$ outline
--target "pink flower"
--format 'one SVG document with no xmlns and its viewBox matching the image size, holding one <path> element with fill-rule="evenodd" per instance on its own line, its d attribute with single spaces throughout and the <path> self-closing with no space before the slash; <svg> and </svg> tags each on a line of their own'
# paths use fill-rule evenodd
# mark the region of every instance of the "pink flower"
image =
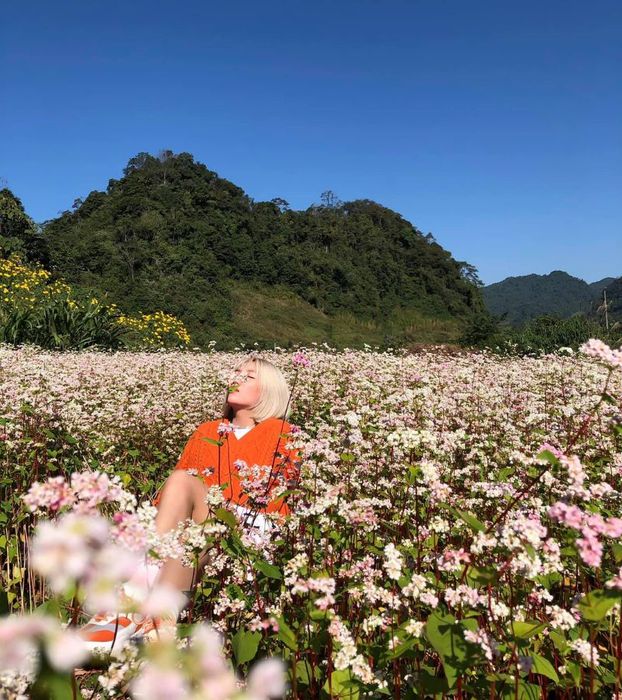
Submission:
<svg viewBox="0 0 622 700">
<path fill-rule="evenodd" d="M 622 518 L 612 517 L 606 520 L 604 526 L 603 531 L 606 536 L 615 538 L 622 537 Z"/>
<path fill-rule="evenodd" d="M 28 508 L 33 512 L 39 510 L 47 509 L 54 513 L 64 506 L 70 506 L 74 504 L 75 500 L 75 495 L 73 491 L 61 475 L 56 477 L 51 477 L 45 482 L 36 482 L 32 484 L 28 492 L 22 497 Z"/>
<path fill-rule="evenodd" d="M 145 525 L 136 513 L 116 513 L 113 517 L 114 525 L 111 531 L 112 539 L 132 551 L 139 552 L 143 552 L 147 546 L 147 530 Z"/>
<path fill-rule="evenodd" d="M 0 672 L 11 671 L 25 675 L 31 673 L 35 670 L 37 662 L 36 657 L 36 651 L 39 637 L 48 630 L 51 620 L 42 616 L 31 616 L 12 615 L 7 617 L 0 618 Z"/>
<path fill-rule="evenodd" d="M 133 509 L 136 503 L 135 497 L 123 487 L 118 476 L 110 476 L 104 472 L 94 471 L 84 471 L 71 474 L 71 486 L 78 502 L 76 506 L 76 511 L 87 513 L 96 509 L 98 505 L 105 503 L 118 503 L 122 509 Z"/>
<path fill-rule="evenodd" d="M 604 363 L 613 369 L 622 367 L 622 348 L 615 351 L 602 341 L 598 339 L 590 339 L 579 348 L 581 352 Z"/>
<path fill-rule="evenodd" d="M 43 641 L 47 659 L 57 671 L 70 671 L 87 658 L 88 654 L 83 640 L 75 630 L 62 628 L 58 620 L 38 614 L 14 615 L 0 619 L 0 672 L 11 671 L 28 676 L 34 671 L 37 664 L 37 648 Z"/>
<path fill-rule="evenodd" d="M 585 470 L 577 455 L 565 456 L 565 455 L 560 458 L 560 462 L 568 468 L 568 475 L 574 487 L 580 487 L 584 482 L 586 477 Z"/>
<path fill-rule="evenodd" d="M 132 578 L 137 572 L 142 563 L 136 553 L 114 543 L 109 543 L 94 554 L 92 561 L 92 565 L 83 580 L 85 595 L 84 607 L 94 613 L 119 610 L 119 594 L 121 585 Z"/>
<path fill-rule="evenodd" d="M 583 533 L 588 537 L 590 533 L 595 534 L 604 534 L 606 528 L 606 524 L 604 520 L 601 515 L 595 514 L 591 514 L 585 519 L 585 523 L 582 529 Z"/>
<path fill-rule="evenodd" d="M 619 570 L 617 575 L 612 579 L 606 582 L 606 588 L 614 588 L 622 591 L 622 566 Z"/>
<path fill-rule="evenodd" d="M 445 550 L 442 556 L 438 558 L 439 569 L 446 571 L 454 571 L 460 568 L 462 563 L 469 563 L 471 560 L 471 556 L 462 547 L 458 550 L 450 549 Z"/>
<path fill-rule="evenodd" d="M 292 359 L 292 363 L 296 366 L 301 367 L 309 367 L 311 363 L 309 359 L 300 351 L 295 353 Z"/>
<path fill-rule="evenodd" d="M 603 547 L 599 540 L 595 537 L 586 536 L 586 537 L 577 539 L 576 543 L 579 548 L 579 553 L 583 561 L 588 565 L 598 567 L 600 564 L 602 559 Z"/>
<path fill-rule="evenodd" d="M 551 519 L 561 522 L 575 529 L 580 529 L 584 522 L 584 513 L 576 506 L 569 506 L 565 503 L 561 501 L 558 501 L 549 508 L 548 514 Z"/>
</svg>

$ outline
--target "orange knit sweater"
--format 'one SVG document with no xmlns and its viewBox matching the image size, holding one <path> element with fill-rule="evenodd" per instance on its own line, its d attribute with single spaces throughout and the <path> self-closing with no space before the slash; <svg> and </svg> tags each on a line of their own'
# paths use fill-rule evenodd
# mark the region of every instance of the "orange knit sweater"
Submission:
<svg viewBox="0 0 622 700">
<path fill-rule="evenodd" d="M 235 460 L 244 460 L 250 467 L 255 464 L 267 467 L 266 472 L 267 476 L 274 459 L 274 473 L 281 473 L 288 482 L 298 477 L 300 461 L 300 454 L 295 450 L 285 449 L 291 427 L 289 423 L 279 418 L 269 418 L 259 423 L 239 439 L 231 432 L 219 437 L 217 430 L 220 423 L 229 423 L 228 419 L 219 419 L 202 423 L 190 438 L 181 455 L 175 469 L 196 469 L 208 486 L 228 484 L 223 492 L 224 498 L 240 505 L 244 505 L 248 499 L 242 488 L 238 471 L 234 464 Z M 269 502 L 263 512 L 277 512 L 286 516 L 290 511 L 283 498 Z M 273 478 L 270 485 L 276 485 Z M 218 446 L 215 442 L 223 443 Z"/>
</svg>

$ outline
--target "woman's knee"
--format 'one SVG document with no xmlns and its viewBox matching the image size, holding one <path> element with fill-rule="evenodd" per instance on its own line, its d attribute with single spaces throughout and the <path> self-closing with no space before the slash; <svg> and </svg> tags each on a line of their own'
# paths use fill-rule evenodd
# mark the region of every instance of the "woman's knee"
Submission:
<svg viewBox="0 0 622 700">
<path fill-rule="evenodd" d="M 189 503 L 193 500 L 194 486 L 195 477 L 189 474 L 184 470 L 175 470 L 169 476 L 166 481 L 162 490 L 162 498 L 173 498 L 182 500 Z"/>
</svg>

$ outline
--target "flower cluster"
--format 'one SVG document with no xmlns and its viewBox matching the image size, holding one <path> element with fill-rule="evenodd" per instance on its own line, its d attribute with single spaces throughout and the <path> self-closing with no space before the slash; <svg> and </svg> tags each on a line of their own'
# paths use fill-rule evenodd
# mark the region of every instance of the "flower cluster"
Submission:
<svg viewBox="0 0 622 700">
<path fill-rule="evenodd" d="M 171 315 L 160 311 L 152 313 L 145 313 L 133 316 L 129 315 L 121 315 L 117 320 L 118 324 L 132 334 L 135 338 L 135 346 L 145 348 L 157 348 L 173 346 L 188 346 L 191 341 L 190 335 L 182 321 Z"/>
<path fill-rule="evenodd" d="M 622 368 L 622 348 L 614 349 L 610 348 L 607 344 L 600 340 L 596 339 L 591 339 L 580 347 L 580 351 L 589 356 L 599 360 L 605 364 L 612 368 Z"/>
<path fill-rule="evenodd" d="M 580 532 L 582 536 L 576 540 L 581 558 L 588 565 L 598 567 L 601 563 L 603 552 L 603 547 L 599 536 L 604 536 L 612 538 L 622 538 L 622 518 L 616 517 L 603 518 L 600 514 L 588 514 L 582 511 L 579 507 L 559 501 L 550 507 L 548 513 L 553 520 L 563 523 L 569 527 Z"/>
<path fill-rule="evenodd" d="M 15 257 L 0 260 L 0 305 L 10 308 L 22 310 L 28 310 L 52 301 L 72 299 L 70 287 L 61 281 L 52 281 L 50 273 L 38 266 L 28 266 Z"/>
</svg>

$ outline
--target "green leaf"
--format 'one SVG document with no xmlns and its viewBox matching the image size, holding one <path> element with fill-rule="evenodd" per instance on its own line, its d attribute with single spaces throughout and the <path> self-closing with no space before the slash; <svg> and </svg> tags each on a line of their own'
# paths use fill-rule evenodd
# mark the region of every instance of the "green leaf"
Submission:
<svg viewBox="0 0 622 700">
<path fill-rule="evenodd" d="M 622 562 L 622 544 L 614 543 L 612 543 L 612 549 L 616 563 L 619 564 Z"/>
<path fill-rule="evenodd" d="M 282 576 L 281 572 L 278 567 L 268 563 L 264 560 L 255 560 L 254 565 L 257 569 L 267 577 L 272 579 L 281 580 Z"/>
<path fill-rule="evenodd" d="M 549 463 L 554 466 L 559 464 L 559 460 L 551 451 L 547 450 L 542 450 L 535 458 L 540 461 L 545 461 Z"/>
<path fill-rule="evenodd" d="M 64 674 L 55 673 L 49 670 L 40 674 L 32 688 L 30 697 L 34 700 L 72 700 L 74 697 L 72 689 L 71 676 Z M 75 697 L 79 699 L 83 697 L 76 685 L 77 694 Z"/>
<path fill-rule="evenodd" d="M 534 621 L 511 621 L 511 630 L 514 637 L 518 639 L 528 639 L 544 630 L 547 625 Z"/>
<path fill-rule="evenodd" d="M 425 667 L 423 667 L 419 673 L 415 671 L 413 685 L 417 689 L 434 695 L 447 693 L 449 689 L 446 678 L 440 678 L 435 676 L 433 670 Z"/>
<path fill-rule="evenodd" d="M 328 612 L 325 610 L 321 610 L 314 607 L 310 607 L 308 611 L 308 615 L 311 620 L 317 622 L 326 620 L 328 616 Z"/>
<path fill-rule="evenodd" d="M 233 636 L 231 640 L 233 651 L 237 664 L 240 665 L 249 662 L 256 656 L 261 636 L 261 632 L 255 632 L 247 631 L 243 629 L 239 629 L 237 633 Z"/>
<path fill-rule="evenodd" d="M 389 660 L 394 660 L 400 657 L 418 645 L 419 641 L 417 638 L 411 638 L 401 642 L 401 643 L 397 645 L 395 649 L 388 654 L 386 658 Z"/>
<path fill-rule="evenodd" d="M 465 626 L 450 615 L 444 615 L 438 612 L 434 612 L 429 616 L 425 630 L 426 636 L 431 644 L 441 657 L 450 690 L 456 683 L 458 676 L 469 668 L 475 660 L 473 647 L 469 647 L 464 637 Z"/>
<path fill-rule="evenodd" d="M 200 439 L 210 444 L 218 446 L 222 446 L 224 443 L 223 441 L 215 440 L 210 438 L 204 437 Z"/>
<path fill-rule="evenodd" d="M 414 485 L 418 480 L 420 476 L 420 468 L 416 466 L 410 466 L 406 474 L 406 480 L 408 485 Z"/>
<path fill-rule="evenodd" d="M 50 598 L 41 604 L 36 608 L 36 613 L 43 614 L 55 617 L 59 617 L 61 614 L 61 606 L 59 600 L 55 598 Z"/>
<path fill-rule="evenodd" d="M 486 528 L 485 525 L 472 514 L 466 511 L 462 511 L 451 508 L 452 512 L 456 515 L 468 525 L 472 530 L 477 531 L 485 531 Z"/>
<path fill-rule="evenodd" d="M 230 511 L 224 508 L 220 508 L 215 511 L 215 518 L 220 521 L 232 528 L 236 529 L 237 525 L 237 521 L 234 514 Z"/>
<path fill-rule="evenodd" d="M 471 566 L 467 572 L 467 580 L 469 583 L 473 583 L 481 585 L 486 585 L 496 581 L 498 574 L 498 570 L 493 567 L 477 567 Z"/>
<path fill-rule="evenodd" d="M 547 659 L 540 655 L 534 653 L 530 655 L 533 660 L 533 665 L 532 672 L 542 675 L 552 680 L 557 684 L 559 684 L 559 677 L 552 664 Z"/>
<path fill-rule="evenodd" d="M 304 660 L 300 660 L 296 663 L 296 667 L 295 671 L 297 680 L 301 684 L 309 686 L 311 683 L 311 666 L 308 661 Z"/>
<path fill-rule="evenodd" d="M 541 691 L 540 686 L 522 681 L 518 682 L 518 694 L 516 694 L 513 683 L 511 688 L 506 688 L 501 696 L 503 700 L 514 700 L 518 697 L 518 700 L 541 700 Z"/>
<path fill-rule="evenodd" d="M 278 639 L 284 643 L 287 647 L 293 651 L 298 651 L 297 639 L 294 632 L 286 623 L 283 618 L 279 618 L 278 623 L 279 627 L 277 635 Z"/>
<path fill-rule="evenodd" d="M 340 700 L 359 700 L 359 684 L 354 678 L 348 668 L 343 670 L 336 670 L 332 672 L 330 679 L 330 686 L 328 678 L 322 689 L 327 693 L 329 693 L 331 698 L 337 698 Z"/>
<path fill-rule="evenodd" d="M 607 393 L 603 393 L 602 396 L 602 401 L 614 406 L 618 406 L 618 402 L 615 397 Z"/>
<path fill-rule="evenodd" d="M 567 671 L 572 677 L 575 687 L 580 687 L 582 678 L 581 677 L 581 668 L 577 662 L 571 661 L 566 661 L 565 666 L 566 664 Z"/>
<path fill-rule="evenodd" d="M 622 592 L 614 590 L 597 589 L 590 592 L 580 599 L 578 606 L 584 619 L 592 621 L 597 621 L 602 620 L 610 609 L 618 602 L 622 599 Z"/>
<path fill-rule="evenodd" d="M 556 649 L 563 654 L 565 654 L 568 648 L 568 643 L 565 638 L 562 634 L 553 630 L 549 630 L 549 637 L 553 643 Z"/>
</svg>

